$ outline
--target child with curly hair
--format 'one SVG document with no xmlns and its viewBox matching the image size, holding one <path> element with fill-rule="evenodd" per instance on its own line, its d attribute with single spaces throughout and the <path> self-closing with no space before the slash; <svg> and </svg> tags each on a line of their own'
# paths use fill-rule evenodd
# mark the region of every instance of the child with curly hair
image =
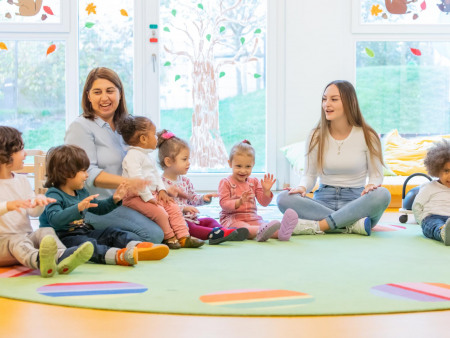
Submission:
<svg viewBox="0 0 450 338">
<path fill-rule="evenodd" d="M 150 181 L 150 184 L 136 194 L 128 194 L 124 199 L 124 205 L 138 211 L 157 223 L 164 232 L 164 243 L 172 249 L 187 248 L 197 248 L 203 245 L 203 241 L 190 235 L 189 230 L 182 214 L 178 206 L 168 194 L 160 175 L 156 167 L 156 161 L 150 155 L 156 148 L 157 143 L 156 132 L 156 127 L 149 118 L 141 116 L 129 116 L 121 121 L 118 131 L 122 136 L 124 140 L 130 147 L 122 163 L 123 172 L 123 176 L 129 178 L 140 178 Z"/>
<path fill-rule="evenodd" d="M 68 248 L 63 245 L 52 228 L 32 230 L 29 216 L 36 217 L 42 213 L 46 205 L 56 200 L 40 195 L 35 196 L 26 176 L 13 172 L 23 169 L 25 156 L 24 145 L 20 132 L 14 128 L 0 125 L 0 266 L 9 266 L 17 264 L 21 264 L 31 269 L 40 269 L 41 277 L 51 277 L 57 272 L 61 274 L 68 274 L 80 265 L 89 260 L 93 253 L 93 247 L 91 243 L 87 242 Z"/>
<path fill-rule="evenodd" d="M 187 142 L 165 129 L 158 133 L 158 157 L 160 166 L 163 170 L 163 174 L 162 179 L 165 184 L 170 195 L 172 196 L 182 212 L 187 223 L 191 234 L 203 240 L 209 240 L 209 244 L 217 244 L 231 240 L 245 240 L 248 235 L 248 230 L 244 228 L 238 229 L 228 229 L 221 226 L 215 219 L 207 217 L 198 217 L 199 210 L 195 207 L 210 203 L 213 197 L 218 197 L 216 193 L 205 194 L 201 195 L 196 193 L 192 183 L 186 176 L 190 166 L 190 149 Z"/>
<path fill-rule="evenodd" d="M 424 163 L 427 170 L 430 175 L 439 178 L 421 186 L 419 192 L 415 198 L 412 208 L 416 221 L 421 225 L 423 233 L 426 237 L 443 242 L 446 246 L 450 246 L 450 140 L 443 139 L 435 143 L 428 151 Z"/>
</svg>

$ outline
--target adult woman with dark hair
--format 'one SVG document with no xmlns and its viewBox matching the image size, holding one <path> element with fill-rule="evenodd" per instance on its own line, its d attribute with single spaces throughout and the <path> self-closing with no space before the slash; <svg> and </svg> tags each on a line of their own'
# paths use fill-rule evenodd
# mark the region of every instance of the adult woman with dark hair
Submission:
<svg viewBox="0 0 450 338">
<path fill-rule="evenodd" d="M 130 189 L 139 190 L 149 182 L 139 179 L 129 179 L 122 177 L 122 161 L 127 152 L 127 147 L 121 136 L 116 130 L 121 120 L 128 115 L 123 85 L 118 75 L 111 69 L 100 67 L 92 70 L 86 80 L 82 95 L 82 106 L 83 114 L 74 120 L 66 131 L 65 144 L 74 144 L 85 150 L 90 160 L 89 177 L 86 182 L 86 188 L 93 194 L 99 194 L 100 198 L 106 198 L 112 195 L 121 182 L 126 181 Z M 124 206 L 120 206 L 107 215 L 99 216 L 88 212 L 85 217 L 86 222 L 92 225 L 96 229 L 101 229 L 111 226 L 133 232 L 140 236 L 143 241 L 158 243 L 163 241 L 163 232 L 157 224 L 138 212 Z"/>
<path fill-rule="evenodd" d="M 381 144 L 378 135 L 365 121 L 360 110 L 355 90 L 352 84 L 346 81 L 334 81 L 326 86 L 322 99 L 321 119 L 317 125 L 312 131 L 306 143 L 305 171 L 298 186 L 280 194 L 277 201 L 279 209 L 283 212 L 288 208 L 292 208 L 297 212 L 299 219 L 293 234 L 314 234 L 335 230 L 366 235 L 370 235 L 372 229 L 377 223 L 390 202 L 390 192 L 381 186 L 383 179 L 383 162 Z M 320 181 L 319 189 L 314 192 L 314 199 L 306 197 L 306 193 L 312 190 L 318 177 Z"/>
</svg>

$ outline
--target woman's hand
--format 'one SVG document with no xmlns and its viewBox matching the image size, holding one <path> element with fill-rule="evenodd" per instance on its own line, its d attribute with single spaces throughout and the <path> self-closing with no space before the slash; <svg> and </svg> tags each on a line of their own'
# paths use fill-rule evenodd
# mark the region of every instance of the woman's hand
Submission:
<svg viewBox="0 0 450 338">
<path fill-rule="evenodd" d="M 376 189 L 382 185 L 375 186 L 377 185 L 372 184 L 368 184 L 368 186 L 367 184 L 361 194 L 361 196 L 362 196 L 370 192 L 371 191 Z"/>
<path fill-rule="evenodd" d="M 272 174 L 265 174 L 263 179 L 261 179 L 261 185 L 263 189 L 264 193 L 270 192 L 270 191 L 272 187 L 276 181 L 273 176 Z"/>
<path fill-rule="evenodd" d="M 306 195 L 306 188 L 302 186 L 299 186 L 295 188 L 289 188 L 289 190 L 288 194 L 299 194 L 303 197 L 307 196 Z"/>
<path fill-rule="evenodd" d="M 97 207 L 98 205 L 99 204 L 91 203 L 90 203 L 91 201 L 99 196 L 99 194 L 95 194 L 95 195 L 88 196 L 88 197 L 84 199 L 79 203 L 78 204 L 78 208 L 79 212 L 81 212 L 92 207 Z"/>
<path fill-rule="evenodd" d="M 160 190 L 158 193 L 158 201 L 159 201 L 163 203 L 173 202 L 173 199 L 169 196 L 165 190 Z"/>
<path fill-rule="evenodd" d="M 117 188 L 113 196 L 114 203 L 116 204 L 122 200 L 126 195 L 129 189 L 129 184 L 127 181 L 123 181 Z"/>
<path fill-rule="evenodd" d="M 217 197 L 220 196 L 216 193 L 209 193 L 211 194 L 207 194 L 203 195 L 203 201 L 207 203 L 210 203 L 213 197 Z"/>
<path fill-rule="evenodd" d="M 147 185 L 151 184 L 151 181 L 138 178 L 129 178 L 124 181 L 127 182 L 127 188 L 130 193 L 135 195 L 139 193 L 140 191 L 144 190 Z"/>
</svg>

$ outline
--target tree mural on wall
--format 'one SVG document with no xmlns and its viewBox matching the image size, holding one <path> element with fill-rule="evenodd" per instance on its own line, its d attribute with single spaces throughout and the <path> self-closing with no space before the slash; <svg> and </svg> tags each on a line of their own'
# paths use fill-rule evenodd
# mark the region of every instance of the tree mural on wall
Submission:
<svg viewBox="0 0 450 338">
<path fill-rule="evenodd" d="M 227 152 L 220 133 L 219 122 L 219 89 L 218 83 L 220 78 L 227 75 L 223 67 L 258 61 L 256 55 L 261 42 L 260 36 L 261 30 L 258 26 L 261 19 L 254 15 L 252 10 L 261 1 L 257 0 L 221 0 L 204 3 L 182 1 L 173 7 L 168 7 L 171 14 L 171 19 L 163 29 L 165 34 L 172 34 L 176 33 L 184 39 L 172 39 L 170 35 L 164 41 L 164 50 L 174 61 L 179 57 L 188 59 L 191 65 L 190 74 L 193 108 L 192 116 L 191 155 L 191 164 L 193 168 L 222 168 L 227 166 Z M 175 75 L 175 81 L 179 80 L 182 75 Z M 165 66 L 173 65 L 170 61 L 166 61 Z M 252 74 L 256 79 L 262 75 Z M 172 2 L 168 1 L 168 6 L 172 6 Z"/>
</svg>

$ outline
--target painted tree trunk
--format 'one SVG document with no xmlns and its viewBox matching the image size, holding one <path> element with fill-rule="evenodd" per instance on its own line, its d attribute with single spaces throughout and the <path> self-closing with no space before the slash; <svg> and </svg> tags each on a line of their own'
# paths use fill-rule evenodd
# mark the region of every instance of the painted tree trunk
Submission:
<svg viewBox="0 0 450 338">
<path fill-rule="evenodd" d="M 219 97 L 217 89 L 218 74 L 215 72 L 213 60 L 196 60 L 193 65 L 193 75 L 192 73 L 193 85 L 192 91 L 193 99 L 192 134 L 190 141 L 191 145 L 191 164 L 193 168 L 222 168 L 227 166 L 227 151 L 220 135 L 219 122 Z"/>
</svg>

